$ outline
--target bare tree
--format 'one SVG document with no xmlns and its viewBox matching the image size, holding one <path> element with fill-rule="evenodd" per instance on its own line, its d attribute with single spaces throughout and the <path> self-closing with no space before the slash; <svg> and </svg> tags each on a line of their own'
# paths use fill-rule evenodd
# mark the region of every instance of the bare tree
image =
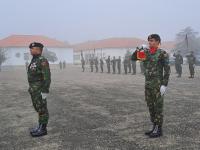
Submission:
<svg viewBox="0 0 200 150">
<path fill-rule="evenodd" d="M 191 27 L 186 27 L 186 28 L 182 30 L 176 35 L 176 39 L 177 43 L 175 49 L 177 51 L 179 50 L 180 51 L 185 55 L 191 51 L 194 51 L 197 55 L 199 48 L 200 50 L 200 46 L 197 36 L 198 36 L 198 32 L 194 31 Z"/>
<path fill-rule="evenodd" d="M 5 62 L 7 58 L 6 59 L 5 49 L 4 51 L 1 47 L 0 50 L 0 73 L 1 71 L 1 67 L 4 62 Z"/>
</svg>

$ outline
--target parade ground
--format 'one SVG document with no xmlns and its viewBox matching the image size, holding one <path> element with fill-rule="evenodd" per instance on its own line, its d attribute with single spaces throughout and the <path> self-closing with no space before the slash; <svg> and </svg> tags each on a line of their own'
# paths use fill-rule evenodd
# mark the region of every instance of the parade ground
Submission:
<svg viewBox="0 0 200 150">
<path fill-rule="evenodd" d="M 196 67 L 196 77 L 193 79 L 189 79 L 188 66 L 184 65 L 182 78 L 177 78 L 173 66 L 169 84 L 164 102 L 164 119 L 163 134 L 162 138 L 150 139 L 143 133 L 151 127 L 148 111 L 144 98 L 144 77 L 140 72 L 138 67 L 137 75 L 133 75 L 98 73 L 93 73 L 89 72 L 89 68 L 83 73 L 80 66 L 67 65 L 66 70 L 59 70 L 59 67 L 51 66 L 52 78 L 52 82 L 49 96 L 48 97 L 48 105 L 50 116 L 48 128 L 48 135 L 40 138 L 32 138 L 29 133 L 29 129 L 37 124 L 37 114 L 33 109 L 30 96 L 28 92 L 28 86 L 26 72 L 23 66 L 9 69 L 5 68 L 0 74 L 0 150 L 200 150 L 200 67 Z"/>
</svg>

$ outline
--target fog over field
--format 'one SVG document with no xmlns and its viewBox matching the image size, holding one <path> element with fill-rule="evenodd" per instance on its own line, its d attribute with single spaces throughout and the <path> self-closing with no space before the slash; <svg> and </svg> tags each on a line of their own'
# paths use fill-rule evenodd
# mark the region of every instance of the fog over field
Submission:
<svg viewBox="0 0 200 150">
<path fill-rule="evenodd" d="M 147 35 L 151 33 L 159 33 L 165 41 L 174 40 L 176 34 L 179 30 L 189 26 L 200 32 L 199 8 L 200 4 L 200 0 L 83 0 L 27 0 L 1 0 L 0 3 L 1 8 L 0 11 L 0 17 L 2 18 L 1 25 L 1 30 L 0 39 L 12 34 L 33 34 L 46 35 L 57 39 L 74 43 L 90 40 L 102 39 L 112 37 L 136 37 L 146 39 Z"/>
</svg>

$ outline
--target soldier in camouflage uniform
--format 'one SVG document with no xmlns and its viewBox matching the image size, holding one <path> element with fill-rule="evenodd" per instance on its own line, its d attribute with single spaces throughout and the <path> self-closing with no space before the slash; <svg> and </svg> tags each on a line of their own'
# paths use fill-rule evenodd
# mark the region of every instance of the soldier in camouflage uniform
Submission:
<svg viewBox="0 0 200 150">
<path fill-rule="evenodd" d="M 182 74 L 182 70 L 183 58 L 181 54 L 180 55 L 180 51 L 179 50 L 177 54 L 173 53 L 175 54 L 173 55 L 175 58 L 175 68 L 178 74 L 178 76 L 176 77 L 180 78 Z"/>
<path fill-rule="evenodd" d="M 131 73 L 131 57 L 132 56 L 128 55 L 128 65 L 129 73 Z"/>
<path fill-rule="evenodd" d="M 51 75 L 48 61 L 47 60 L 47 59 L 42 56 L 41 56 L 43 48 L 43 45 L 40 43 L 33 42 L 35 43 L 31 43 L 29 47 L 31 52 L 31 54 L 33 57 L 30 64 L 29 64 L 27 73 L 28 77 L 29 87 L 29 92 L 31 96 L 32 102 L 35 109 L 39 116 L 39 125 L 35 128 L 31 129 L 30 134 L 34 137 L 42 136 L 47 134 L 47 130 L 46 128 L 48 123 L 49 115 L 47 107 L 47 103 L 46 99 L 49 92 L 49 89 L 51 81 Z"/>
<path fill-rule="evenodd" d="M 101 57 L 100 62 L 101 73 L 103 73 L 104 69 L 103 70 L 104 66 L 104 62 L 102 58 Z"/>
<path fill-rule="evenodd" d="M 116 61 L 115 56 L 114 56 L 111 62 L 112 63 L 113 73 L 114 75 L 116 72 Z"/>
<path fill-rule="evenodd" d="M 159 48 L 160 43 L 161 41 L 160 36 L 156 34 L 153 34 L 148 37 L 149 45 L 149 49 L 146 48 L 143 53 L 145 54 L 144 60 L 138 57 L 141 55 L 137 54 L 141 51 L 137 50 L 136 51 L 132 56 L 132 60 L 141 60 L 144 62 L 145 72 L 145 99 L 147 103 L 148 109 L 149 107 L 150 117 L 153 124 L 153 128 L 152 130 L 145 133 L 147 135 L 151 138 L 154 138 L 162 136 L 163 113 L 163 101 L 165 92 L 167 87 L 170 74 L 169 56 L 168 55 L 165 51 Z"/>
<path fill-rule="evenodd" d="M 83 57 L 81 60 L 82 70 L 82 72 L 85 72 L 85 61 Z"/>
<path fill-rule="evenodd" d="M 120 55 L 117 61 L 118 74 L 121 74 L 121 58 Z"/>
<path fill-rule="evenodd" d="M 90 59 L 90 64 L 91 72 L 93 72 L 93 68 L 94 62 L 93 58 Z"/>
<path fill-rule="evenodd" d="M 136 61 L 132 61 L 131 59 L 132 65 L 132 69 L 133 71 L 132 75 L 135 75 L 136 73 Z"/>
<path fill-rule="evenodd" d="M 128 57 L 126 55 L 123 63 L 124 63 L 124 70 L 125 74 L 127 74 L 128 66 Z"/>
<path fill-rule="evenodd" d="M 188 54 L 187 56 L 186 56 L 188 60 L 190 75 L 189 79 L 190 78 L 194 78 L 195 70 L 194 71 L 196 61 L 196 57 L 194 55 L 192 50 L 189 56 Z"/>
<path fill-rule="evenodd" d="M 97 57 L 95 60 L 95 64 L 96 74 L 98 72 L 98 68 L 99 62 Z"/>
<path fill-rule="evenodd" d="M 107 60 L 106 58 L 106 61 L 108 73 L 110 73 L 110 64 L 111 62 L 110 57 L 109 55 Z"/>
</svg>

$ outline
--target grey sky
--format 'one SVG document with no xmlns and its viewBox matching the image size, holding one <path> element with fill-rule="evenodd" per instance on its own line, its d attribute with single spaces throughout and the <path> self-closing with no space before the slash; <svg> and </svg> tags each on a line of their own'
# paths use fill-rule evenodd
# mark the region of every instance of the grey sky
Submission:
<svg viewBox="0 0 200 150">
<path fill-rule="evenodd" d="M 1 8 L 0 10 L 1 26 L 0 38 L 13 34 L 36 34 L 45 35 L 62 40 L 66 40 L 70 42 L 78 42 L 113 37 L 137 37 L 145 39 L 149 33 L 159 33 L 164 40 L 172 40 L 175 38 L 175 34 L 181 29 L 189 26 L 193 27 L 196 31 L 200 31 L 200 0 L 1 0 L 0 3 Z"/>
</svg>

